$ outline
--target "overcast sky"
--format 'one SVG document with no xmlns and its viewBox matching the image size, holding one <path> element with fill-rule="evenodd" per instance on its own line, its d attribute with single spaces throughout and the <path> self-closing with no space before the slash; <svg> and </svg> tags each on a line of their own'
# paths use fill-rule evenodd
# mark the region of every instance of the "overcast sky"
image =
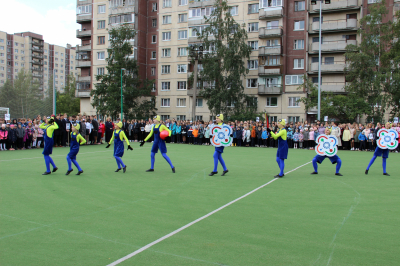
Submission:
<svg viewBox="0 0 400 266">
<path fill-rule="evenodd" d="M 0 31 L 6 32 L 9 34 L 28 31 L 43 35 L 45 42 L 65 47 L 67 43 L 68 43 L 74 46 L 80 43 L 76 36 L 76 30 L 81 27 L 76 22 L 76 0 L 0 0 L 2 3 L 2 10 L 0 18 Z"/>
</svg>

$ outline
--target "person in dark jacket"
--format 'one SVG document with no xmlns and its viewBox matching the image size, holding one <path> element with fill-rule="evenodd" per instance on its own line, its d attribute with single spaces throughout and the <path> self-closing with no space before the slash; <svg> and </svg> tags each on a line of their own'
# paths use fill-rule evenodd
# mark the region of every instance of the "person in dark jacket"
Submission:
<svg viewBox="0 0 400 266">
<path fill-rule="evenodd" d="M 61 120 L 61 146 L 66 147 L 67 140 L 68 140 L 67 123 L 69 124 L 68 118 L 66 113 L 65 112 Z"/>
<path fill-rule="evenodd" d="M 238 146 L 242 146 L 242 136 L 243 132 L 241 127 L 239 125 L 236 129 L 237 147 Z"/>
<path fill-rule="evenodd" d="M 25 129 L 21 127 L 23 126 L 20 124 L 18 124 L 18 126 L 16 130 L 17 134 L 17 149 L 25 149 L 24 146 L 23 139 L 25 135 Z"/>
<path fill-rule="evenodd" d="M 108 143 L 110 140 L 112 136 L 113 130 L 113 125 L 110 118 L 107 118 L 107 120 L 105 124 L 105 129 L 106 137 L 105 141 Z"/>
<path fill-rule="evenodd" d="M 10 127 L 8 134 L 8 140 L 10 147 L 9 151 L 10 150 L 14 150 L 16 149 L 17 135 L 17 131 L 14 124 L 11 124 Z"/>
<path fill-rule="evenodd" d="M 57 147 L 61 147 L 61 142 L 63 127 L 62 121 L 60 119 L 60 114 L 59 114 L 55 117 L 55 121 L 53 121 L 57 124 L 58 128 L 59 129 L 54 130 L 54 146 Z"/>
<path fill-rule="evenodd" d="M 259 126 L 256 132 L 257 138 L 257 143 L 258 147 L 261 147 L 263 145 L 262 136 L 262 128 L 260 127 Z"/>
</svg>

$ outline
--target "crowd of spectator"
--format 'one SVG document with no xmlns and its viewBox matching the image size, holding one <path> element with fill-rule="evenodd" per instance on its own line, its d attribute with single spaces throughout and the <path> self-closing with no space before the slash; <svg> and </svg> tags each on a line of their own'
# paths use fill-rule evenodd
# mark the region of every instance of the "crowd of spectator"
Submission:
<svg viewBox="0 0 400 266">
<path fill-rule="evenodd" d="M 362 124 L 351 123 L 322 122 L 318 121 L 314 123 L 304 122 L 291 122 L 286 124 L 287 136 L 289 148 L 314 150 L 316 140 L 320 134 L 324 134 L 325 128 L 329 128 L 331 134 L 337 137 L 339 142 L 339 149 L 355 151 L 374 151 L 376 147 L 377 133 L 379 129 L 384 128 L 384 124 L 379 123 L 375 124 L 371 123 Z M 113 122 L 109 117 L 105 122 L 93 116 L 80 115 L 72 116 L 57 114 L 55 121 L 60 128 L 54 132 L 54 147 L 65 147 L 69 144 L 70 132 L 72 124 L 80 124 L 80 133 L 86 140 L 88 145 L 102 144 L 103 140 L 109 143 L 115 125 L 119 120 Z M 1 150 L 19 150 L 43 147 L 43 130 L 39 128 L 40 123 L 46 122 L 46 117 L 39 116 L 34 119 L 14 119 L 10 121 L 0 120 L 1 127 L 0 136 Z M 270 132 L 278 132 L 277 122 L 255 121 L 225 121 L 227 125 L 231 126 L 233 131 L 233 146 L 276 148 L 278 144 L 271 136 Z M 170 119 L 161 122 L 172 131 L 171 137 L 167 138 L 166 143 L 172 143 L 198 145 L 210 145 L 210 136 L 213 121 L 206 122 L 202 121 L 179 121 Z M 153 127 L 152 120 L 123 119 L 123 129 L 130 142 L 141 142 L 147 137 Z M 394 122 L 391 127 L 400 133 L 400 125 Z M 393 152 L 399 152 L 399 147 Z"/>
</svg>

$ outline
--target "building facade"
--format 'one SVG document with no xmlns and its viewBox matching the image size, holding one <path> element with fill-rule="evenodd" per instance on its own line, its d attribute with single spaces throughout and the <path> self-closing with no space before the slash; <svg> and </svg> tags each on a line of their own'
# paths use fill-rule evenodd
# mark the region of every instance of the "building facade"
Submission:
<svg viewBox="0 0 400 266">
<path fill-rule="evenodd" d="M 8 79 L 12 81 L 17 77 L 19 71 L 22 69 L 32 74 L 34 80 L 40 84 L 40 88 L 45 94 L 49 87 L 49 81 L 55 74 L 55 86 L 58 91 L 62 92 L 67 82 L 68 75 L 74 75 L 76 78 L 78 73 L 75 67 L 76 48 L 68 44 L 64 47 L 49 44 L 44 41 L 43 36 L 35 33 L 29 32 L 10 34 L 0 31 L 0 87 Z"/>
<path fill-rule="evenodd" d="M 258 112 L 268 112 L 271 121 L 284 118 L 294 122 L 307 120 L 314 121 L 317 113 L 316 109 L 305 110 L 303 104 L 298 102 L 300 98 L 306 96 L 307 92 L 301 87 L 305 75 L 317 85 L 320 81 L 322 91 L 328 91 L 334 93 L 344 93 L 346 60 L 344 55 L 347 44 L 358 44 L 361 38 L 357 33 L 360 18 L 368 14 L 368 6 L 377 0 L 333 0 L 328 4 L 322 3 L 321 31 L 322 33 L 321 80 L 318 80 L 319 22 L 320 1 L 315 5 L 311 5 L 310 1 L 269 0 L 251 1 L 230 1 L 231 13 L 238 24 L 245 24 L 248 32 L 248 44 L 253 50 L 248 61 L 244 62 L 250 71 L 243 82 L 245 93 L 257 99 Z M 100 61 L 97 49 L 103 50 L 98 45 L 97 28 L 100 20 L 105 20 L 101 33 L 107 46 L 107 28 L 117 26 L 122 22 L 113 16 L 132 14 L 132 23 L 138 34 L 134 41 L 135 55 L 139 63 L 142 77 L 155 80 L 156 107 L 162 119 L 175 118 L 179 120 L 192 119 L 192 106 L 196 103 L 196 119 L 210 120 L 211 115 L 208 109 L 206 100 L 199 97 L 193 104 L 193 92 L 187 82 L 193 68 L 190 64 L 188 46 L 200 43 L 195 34 L 206 27 L 204 16 L 210 16 L 217 1 L 169 0 L 150 1 L 124 0 L 99 1 L 99 0 L 78 1 L 77 22 L 81 24 L 83 30 L 93 30 L 82 37 L 82 46 L 78 48 L 78 59 L 80 49 L 87 49 L 91 63 L 77 63 L 82 70 L 82 77 L 88 73 L 92 81 L 98 70 L 91 68 L 93 63 L 99 69 L 104 61 Z M 389 10 L 388 19 L 393 19 L 393 15 L 400 7 L 400 0 L 390 0 L 385 3 Z M 81 108 L 90 102 L 89 93 L 81 92 L 86 94 L 81 100 Z M 93 88 L 93 82 L 87 87 L 88 91 Z M 79 13 L 85 9 L 88 13 Z M 202 68 L 201 61 L 198 68 Z M 102 4 L 105 8 L 99 9 Z"/>
</svg>

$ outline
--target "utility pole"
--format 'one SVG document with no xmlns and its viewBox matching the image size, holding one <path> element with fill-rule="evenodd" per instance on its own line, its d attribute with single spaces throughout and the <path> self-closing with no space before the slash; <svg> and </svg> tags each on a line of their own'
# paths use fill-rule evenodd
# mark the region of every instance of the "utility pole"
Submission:
<svg viewBox="0 0 400 266">
<path fill-rule="evenodd" d="M 199 59 L 201 59 L 203 55 L 203 47 L 201 44 L 198 48 L 196 45 L 190 47 L 190 56 L 195 62 L 194 67 L 193 94 L 192 113 L 192 120 L 194 123 L 196 116 L 196 108 L 197 102 L 196 104 L 197 96 L 197 83 L 198 67 L 198 63 Z"/>
<path fill-rule="evenodd" d="M 125 71 L 125 68 L 121 68 L 121 123 L 123 119 L 123 71 Z"/>
</svg>

